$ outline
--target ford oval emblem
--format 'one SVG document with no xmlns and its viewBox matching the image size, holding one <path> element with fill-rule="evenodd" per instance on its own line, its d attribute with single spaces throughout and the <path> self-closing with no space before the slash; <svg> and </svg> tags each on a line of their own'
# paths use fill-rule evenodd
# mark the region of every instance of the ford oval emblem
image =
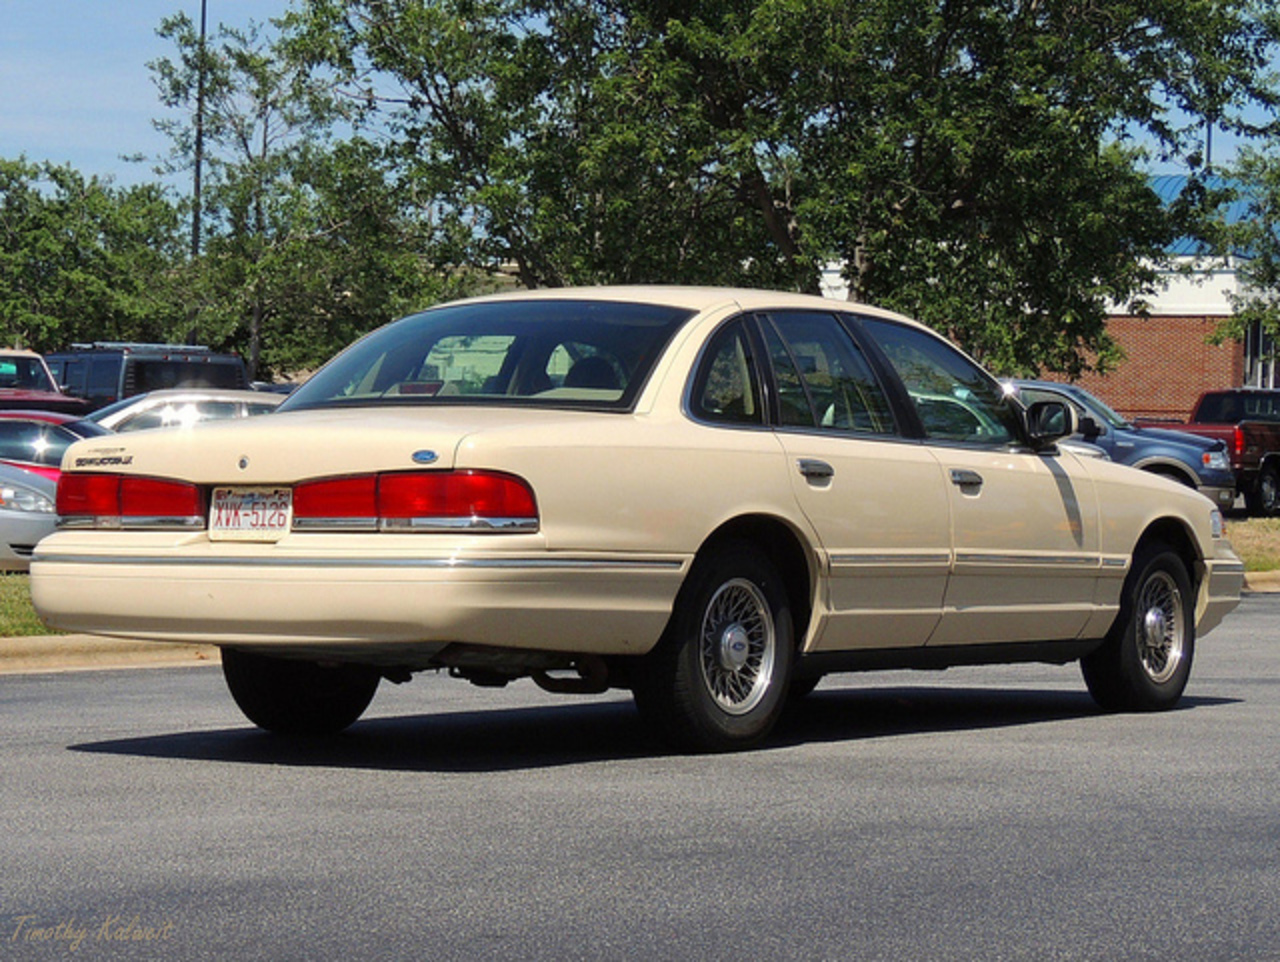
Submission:
<svg viewBox="0 0 1280 962">
<path fill-rule="evenodd" d="M 438 460 L 438 456 L 436 452 L 429 450 L 421 450 L 412 453 L 412 459 L 415 463 L 422 464 L 431 464 Z"/>
</svg>

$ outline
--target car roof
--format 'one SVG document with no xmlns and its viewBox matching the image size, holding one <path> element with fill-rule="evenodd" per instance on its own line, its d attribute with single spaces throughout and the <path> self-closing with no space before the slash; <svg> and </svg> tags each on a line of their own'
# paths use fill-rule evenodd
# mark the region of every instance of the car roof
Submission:
<svg viewBox="0 0 1280 962">
<path fill-rule="evenodd" d="M 6 419 L 39 421 L 57 424 L 61 424 L 84 419 L 81 414 L 64 413 L 38 410 L 0 410 L 0 418 Z"/>
<path fill-rule="evenodd" d="M 925 326 L 905 316 L 865 304 L 834 300 L 816 295 L 758 289 L 664 285 L 623 285 L 613 286 L 550 288 L 504 292 L 435 305 L 441 308 L 473 303 L 540 300 L 574 300 L 650 304 L 680 308 L 702 313 L 722 308 L 749 310 L 765 310 L 775 308 L 790 308 L 816 310 L 854 309 L 857 313 L 904 322 L 920 327 Z"/>
</svg>

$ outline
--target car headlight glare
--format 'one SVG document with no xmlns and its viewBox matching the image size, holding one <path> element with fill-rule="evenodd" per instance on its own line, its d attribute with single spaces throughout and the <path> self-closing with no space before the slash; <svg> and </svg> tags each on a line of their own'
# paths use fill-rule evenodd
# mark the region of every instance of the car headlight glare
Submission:
<svg viewBox="0 0 1280 962">
<path fill-rule="evenodd" d="M 2 485 L 0 489 L 0 508 L 33 513 L 51 514 L 55 512 L 55 506 L 52 500 L 38 491 L 18 485 Z"/>
</svg>

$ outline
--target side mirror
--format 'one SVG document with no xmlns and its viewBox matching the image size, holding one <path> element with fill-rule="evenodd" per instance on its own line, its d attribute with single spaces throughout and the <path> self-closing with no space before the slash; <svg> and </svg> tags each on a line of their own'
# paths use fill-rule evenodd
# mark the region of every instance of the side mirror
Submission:
<svg viewBox="0 0 1280 962">
<path fill-rule="evenodd" d="M 1080 429 L 1079 420 L 1073 407 L 1061 401 L 1036 401 L 1027 409 L 1026 420 L 1028 440 L 1036 451 L 1049 446 L 1060 439 L 1078 433 Z"/>
<path fill-rule="evenodd" d="M 1106 428 L 1098 423 L 1095 419 L 1089 416 L 1084 416 L 1079 418 L 1079 431 L 1086 440 L 1092 441 L 1106 433 Z"/>
</svg>

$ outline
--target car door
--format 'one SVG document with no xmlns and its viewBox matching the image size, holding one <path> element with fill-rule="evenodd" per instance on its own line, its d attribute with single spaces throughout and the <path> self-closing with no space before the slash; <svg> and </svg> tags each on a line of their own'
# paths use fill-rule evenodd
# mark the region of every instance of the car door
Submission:
<svg viewBox="0 0 1280 962">
<path fill-rule="evenodd" d="M 864 319 L 862 325 L 904 384 L 930 452 L 946 477 L 950 505 L 954 558 L 941 621 L 928 644 L 944 645 L 1075 639 L 1092 614 L 1101 562 L 1096 497 L 1088 471 L 1074 455 L 1056 448 L 1037 453 L 1021 442 L 1020 420 L 1006 392 L 976 364 L 941 338 L 919 327 L 878 319 Z"/>
<path fill-rule="evenodd" d="M 903 437 L 887 395 L 862 351 L 832 312 L 780 311 L 758 315 L 756 319 L 772 376 L 774 430 L 787 455 L 795 498 L 820 538 L 827 579 L 825 628 L 811 646 L 817 650 L 922 646 L 940 619 L 950 560 L 948 492 L 936 460 L 919 443 Z"/>
</svg>

